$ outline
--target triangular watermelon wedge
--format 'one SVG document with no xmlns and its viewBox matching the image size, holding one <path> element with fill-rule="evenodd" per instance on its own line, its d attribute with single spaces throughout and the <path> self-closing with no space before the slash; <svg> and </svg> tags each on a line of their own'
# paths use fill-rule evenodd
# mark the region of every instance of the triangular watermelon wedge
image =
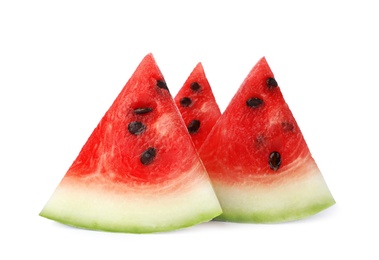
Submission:
<svg viewBox="0 0 379 260">
<path fill-rule="evenodd" d="M 166 231 L 190 226 L 210 220 L 221 213 L 221 209 L 204 166 L 199 158 L 190 136 L 152 54 L 148 54 L 139 65 L 134 73 L 92 133 L 75 160 L 43 209 L 40 215 L 47 218 L 70 225 L 89 229 L 120 232 L 145 233 Z"/>
<path fill-rule="evenodd" d="M 203 65 L 199 62 L 193 70 L 177 94 L 174 99 L 176 104 L 177 105 L 194 143 L 196 148 L 199 149 L 221 114 L 219 107 L 216 101 L 212 90 L 204 71 Z"/>
<path fill-rule="evenodd" d="M 282 95 L 281 91 L 264 56 L 252 69 L 219 119 L 201 148 L 199 153 L 209 174 L 224 213 L 216 219 L 237 222 L 256 222 L 261 223 L 289 221 L 307 217 L 327 208 L 335 203 L 321 173 L 310 152 L 298 125 Z"/>
</svg>

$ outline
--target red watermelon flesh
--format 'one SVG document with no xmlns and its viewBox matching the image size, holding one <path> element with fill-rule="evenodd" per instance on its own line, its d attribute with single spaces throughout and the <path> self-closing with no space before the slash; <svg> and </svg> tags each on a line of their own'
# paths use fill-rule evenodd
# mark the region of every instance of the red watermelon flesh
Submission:
<svg viewBox="0 0 379 260">
<path fill-rule="evenodd" d="M 194 143 L 196 148 L 199 149 L 205 140 L 210 131 L 220 116 L 221 114 L 219 107 L 217 104 L 210 85 L 204 71 L 202 64 L 198 63 L 189 76 L 182 87 L 174 98 L 175 102 L 179 109 L 181 114 Z"/>
<path fill-rule="evenodd" d="M 216 219 L 239 222 L 279 222 L 299 219 L 316 213 L 334 204 L 335 202 L 310 152 L 298 125 L 282 95 L 281 91 L 265 58 L 261 58 L 248 75 L 200 149 L 200 155 L 211 179 L 222 208 L 224 212 Z"/>
<path fill-rule="evenodd" d="M 114 102 L 96 127 L 40 214 L 41 216 L 70 225 L 89 229 L 119 232 L 146 233 L 172 230 L 211 220 L 222 212 L 205 169 L 199 158 L 186 127 L 169 92 L 164 79 L 152 55 L 148 54 L 141 62 Z"/>
</svg>

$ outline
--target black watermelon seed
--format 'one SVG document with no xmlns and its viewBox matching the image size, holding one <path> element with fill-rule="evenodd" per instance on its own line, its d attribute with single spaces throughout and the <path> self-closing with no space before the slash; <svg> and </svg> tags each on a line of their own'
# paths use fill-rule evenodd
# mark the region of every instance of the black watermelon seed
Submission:
<svg viewBox="0 0 379 260">
<path fill-rule="evenodd" d="M 131 134 L 138 135 L 144 132 L 146 128 L 146 126 L 142 123 L 138 121 L 134 121 L 130 123 L 129 122 L 128 129 Z"/>
<path fill-rule="evenodd" d="M 195 133 L 199 130 L 200 126 L 200 121 L 196 119 L 194 120 L 193 120 L 189 123 L 187 127 L 190 134 L 194 134 Z"/>
<path fill-rule="evenodd" d="M 191 105 L 192 101 L 189 97 L 183 97 L 180 101 L 180 105 L 183 107 L 187 107 Z"/>
<path fill-rule="evenodd" d="M 153 161 L 156 156 L 156 149 L 152 147 L 149 147 L 148 149 L 143 152 L 140 158 L 141 163 L 144 165 L 148 165 L 153 162 Z"/>
<path fill-rule="evenodd" d="M 273 171 L 277 171 L 279 168 L 281 164 L 281 156 L 279 152 L 273 151 L 275 152 L 272 152 L 269 156 L 269 158 L 268 162 L 270 167 Z"/>
<path fill-rule="evenodd" d="M 195 82 L 193 82 L 192 84 L 191 82 L 190 88 L 194 91 L 199 91 L 201 87 L 199 83 Z"/>
<path fill-rule="evenodd" d="M 157 80 L 157 86 L 160 88 L 168 90 L 168 88 L 166 82 L 162 80 Z"/>
<path fill-rule="evenodd" d="M 257 108 L 263 105 L 263 100 L 259 98 L 250 98 L 246 101 L 246 105 L 252 108 Z"/>
<path fill-rule="evenodd" d="M 278 86 L 278 85 L 277 81 L 273 78 L 268 78 L 266 81 L 266 83 L 269 88 L 273 88 Z"/>
<path fill-rule="evenodd" d="M 151 112 L 153 109 L 149 107 L 144 107 L 146 108 L 138 108 L 134 109 L 134 113 L 137 114 L 145 114 Z"/>
</svg>

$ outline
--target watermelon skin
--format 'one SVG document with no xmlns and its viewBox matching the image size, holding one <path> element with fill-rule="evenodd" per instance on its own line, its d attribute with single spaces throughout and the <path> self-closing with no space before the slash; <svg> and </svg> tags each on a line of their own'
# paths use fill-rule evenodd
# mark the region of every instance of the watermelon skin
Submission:
<svg viewBox="0 0 379 260">
<path fill-rule="evenodd" d="M 40 214 L 42 216 L 65 224 L 88 229 L 117 232 L 146 233 L 167 231 L 190 226 L 210 220 L 222 212 L 208 176 L 179 113 L 152 54 L 148 54 L 141 62 L 114 102 L 94 130 Z"/>
<path fill-rule="evenodd" d="M 269 87 L 267 81 L 275 78 L 265 58 L 263 57 L 252 69 L 219 119 L 201 148 L 199 153 L 208 172 L 221 205 L 223 213 L 215 219 L 227 221 L 265 223 L 291 221 L 309 216 L 327 208 L 335 203 L 320 171 L 311 154 L 299 127 L 278 86 Z M 270 155 L 276 153 L 280 155 L 280 160 L 270 160 Z"/>
<path fill-rule="evenodd" d="M 191 122 L 197 119 L 200 123 L 200 127 L 192 132 L 190 131 L 192 139 L 195 145 L 196 149 L 200 149 L 201 146 L 214 125 L 220 116 L 221 112 L 217 103 L 201 62 L 199 62 L 193 70 L 183 85 L 174 98 L 176 104 L 186 125 L 191 129 Z"/>
</svg>

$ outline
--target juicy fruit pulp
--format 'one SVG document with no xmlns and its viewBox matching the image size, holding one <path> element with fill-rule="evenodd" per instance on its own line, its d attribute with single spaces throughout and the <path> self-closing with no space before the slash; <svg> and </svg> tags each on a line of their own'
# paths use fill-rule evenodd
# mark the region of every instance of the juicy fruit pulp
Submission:
<svg viewBox="0 0 379 260">
<path fill-rule="evenodd" d="M 191 136 L 196 148 L 199 149 L 221 114 L 220 110 L 217 104 L 210 85 L 206 77 L 202 64 L 198 63 L 185 82 L 177 94 L 174 99 Z"/>
<path fill-rule="evenodd" d="M 310 152 L 297 123 L 283 97 L 279 87 L 265 59 L 263 57 L 250 72 L 203 144 L 199 152 L 210 177 L 224 212 L 217 219 L 230 221 L 245 222 L 276 222 L 287 221 L 302 218 L 318 212 L 334 204 L 334 200 Z"/>
<path fill-rule="evenodd" d="M 110 231 L 143 233 L 165 231 L 189 226 L 210 220 L 221 213 L 220 206 L 204 167 L 199 158 L 190 136 L 180 116 L 162 75 L 152 55 L 150 54 L 145 57 L 91 135 L 42 211 L 40 215 L 63 223 L 84 228 Z"/>
</svg>

